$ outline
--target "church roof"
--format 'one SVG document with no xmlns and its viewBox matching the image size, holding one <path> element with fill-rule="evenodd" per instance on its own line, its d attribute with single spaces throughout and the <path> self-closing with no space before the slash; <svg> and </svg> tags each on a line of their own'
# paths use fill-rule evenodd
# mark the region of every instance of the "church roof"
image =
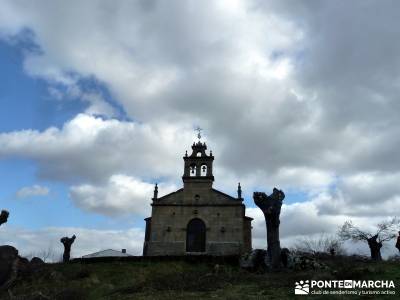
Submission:
<svg viewBox="0 0 400 300">
<path fill-rule="evenodd" d="M 213 188 L 212 189 L 213 191 L 219 194 L 231 199 L 232 200 L 237 201 L 238 199 L 231 196 L 227 194 Z"/>
<path fill-rule="evenodd" d="M 157 198 L 158 201 L 171 196 L 171 195 L 179 193 L 183 191 L 183 188 L 179 189 L 175 191 L 165 195 L 159 198 Z"/>
<path fill-rule="evenodd" d="M 191 201 L 186 202 L 188 199 L 183 198 L 182 194 L 184 191 L 184 187 L 176 191 L 165 195 L 161 197 L 156 200 L 153 200 L 152 206 L 166 205 L 179 206 L 191 205 L 198 206 L 218 206 L 223 205 L 221 206 L 243 205 L 243 199 L 239 199 L 231 196 L 227 194 L 213 188 L 210 189 L 210 193 L 206 197 L 207 201 L 201 201 L 198 203 L 194 203 Z"/>
</svg>

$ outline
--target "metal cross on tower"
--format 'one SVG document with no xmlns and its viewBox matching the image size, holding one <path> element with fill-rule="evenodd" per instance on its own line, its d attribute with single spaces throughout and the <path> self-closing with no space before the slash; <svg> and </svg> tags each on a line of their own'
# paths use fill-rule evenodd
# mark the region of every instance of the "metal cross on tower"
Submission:
<svg viewBox="0 0 400 300">
<path fill-rule="evenodd" d="M 198 132 L 197 136 L 200 141 L 201 137 L 201 132 L 203 129 L 198 126 L 196 127 L 198 128 L 194 128 L 196 129 L 194 130 Z"/>
</svg>

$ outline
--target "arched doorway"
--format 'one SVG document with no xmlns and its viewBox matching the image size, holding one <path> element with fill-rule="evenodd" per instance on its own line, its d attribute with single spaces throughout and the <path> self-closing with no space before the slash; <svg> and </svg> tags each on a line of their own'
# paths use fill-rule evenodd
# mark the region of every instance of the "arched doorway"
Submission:
<svg viewBox="0 0 400 300">
<path fill-rule="evenodd" d="M 206 228 L 205 224 L 201 219 L 195 218 L 190 221 L 187 226 L 186 250 L 186 252 L 205 252 L 206 240 Z"/>
</svg>

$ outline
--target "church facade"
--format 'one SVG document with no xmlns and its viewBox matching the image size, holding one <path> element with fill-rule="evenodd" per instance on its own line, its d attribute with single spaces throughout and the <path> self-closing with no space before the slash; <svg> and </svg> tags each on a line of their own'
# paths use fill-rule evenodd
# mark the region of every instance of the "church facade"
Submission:
<svg viewBox="0 0 400 300">
<path fill-rule="evenodd" d="M 207 145 L 200 140 L 192 145 L 192 153 L 183 157 L 184 161 L 183 188 L 158 198 L 158 189 L 156 184 L 152 201 L 152 212 L 151 217 L 145 219 L 146 225 L 145 238 L 143 252 L 143 256 L 186 255 L 214 255 L 218 256 L 237 255 L 251 250 L 251 224 L 252 218 L 245 216 L 245 211 L 240 184 L 239 183 L 237 197 L 230 196 L 213 188 L 214 177 L 213 172 L 213 165 L 214 157 L 211 151 L 207 154 Z"/>
</svg>

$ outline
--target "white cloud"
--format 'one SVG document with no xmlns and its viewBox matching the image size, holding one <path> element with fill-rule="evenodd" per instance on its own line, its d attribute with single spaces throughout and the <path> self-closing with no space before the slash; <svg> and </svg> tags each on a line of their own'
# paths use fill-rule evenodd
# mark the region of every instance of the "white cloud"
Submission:
<svg viewBox="0 0 400 300">
<path fill-rule="evenodd" d="M 70 187 L 70 197 L 77 206 L 85 210 L 111 216 L 129 214 L 133 214 L 141 217 L 150 215 L 151 211 L 151 200 L 153 196 L 154 184 L 147 183 L 125 175 L 114 175 L 109 178 L 107 184 L 97 186 L 86 184 Z M 176 186 L 168 186 L 163 184 L 158 188 L 164 193 L 168 193 L 176 190 Z"/>
<path fill-rule="evenodd" d="M 39 176 L 52 179 L 73 181 L 78 179 L 91 182 L 106 181 L 110 176 L 120 173 L 142 178 L 156 178 L 172 176 L 177 179 L 183 173 L 183 163 L 181 158 L 185 149 L 189 148 L 192 140 L 191 128 L 167 124 L 146 125 L 112 119 L 107 120 L 84 114 L 79 114 L 60 129 L 52 127 L 42 132 L 34 130 L 28 130 L 6 133 L 0 133 L 0 158 L 14 157 L 29 158 L 39 163 Z"/>
<path fill-rule="evenodd" d="M 312 201 L 308 201 L 300 203 L 286 204 L 282 205 L 280 233 L 283 239 L 301 235 L 310 235 L 318 233 L 335 233 L 340 225 L 348 218 L 345 216 L 326 216 L 320 215 L 316 206 Z M 265 220 L 262 211 L 258 208 L 247 208 L 247 214 L 254 219 L 253 224 L 253 237 L 256 239 L 262 239 L 266 237 Z"/>
<path fill-rule="evenodd" d="M 16 192 L 16 196 L 19 198 L 25 198 L 37 196 L 46 196 L 48 195 L 50 191 L 49 188 L 42 186 L 38 185 L 34 185 L 32 186 L 24 187 L 20 189 Z"/>
<path fill-rule="evenodd" d="M 77 237 L 72 247 L 71 257 L 80 257 L 84 255 L 102 250 L 109 249 L 119 250 L 126 249 L 129 254 L 136 255 L 141 255 L 144 239 L 144 233 L 142 229 L 138 228 L 133 228 L 125 230 L 108 230 L 90 229 L 75 227 L 51 227 L 34 230 L 8 226 L 0 228 L 0 244 L 5 245 L 11 245 L 17 248 L 21 256 L 36 255 L 40 255 L 42 251 L 46 251 L 50 249 L 53 255 L 56 260 L 60 258 L 63 252 L 63 246 L 60 241 L 62 237 L 67 236 L 71 237 L 74 233 Z"/>
<path fill-rule="evenodd" d="M 314 200 L 321 214 L 335 215 L 340 214 L 345 214 L 349 216 L 379 216 L 383 217 L 392 215 L 398 213 L 393 208 L 400 204 L 400 188 L 398 184 L 400 177 L 400 173 L 374 172 L 362 172 L 343 177 L 338 180 L 335 188 L 323 192 L 317 195 Z"/>
</svg>

